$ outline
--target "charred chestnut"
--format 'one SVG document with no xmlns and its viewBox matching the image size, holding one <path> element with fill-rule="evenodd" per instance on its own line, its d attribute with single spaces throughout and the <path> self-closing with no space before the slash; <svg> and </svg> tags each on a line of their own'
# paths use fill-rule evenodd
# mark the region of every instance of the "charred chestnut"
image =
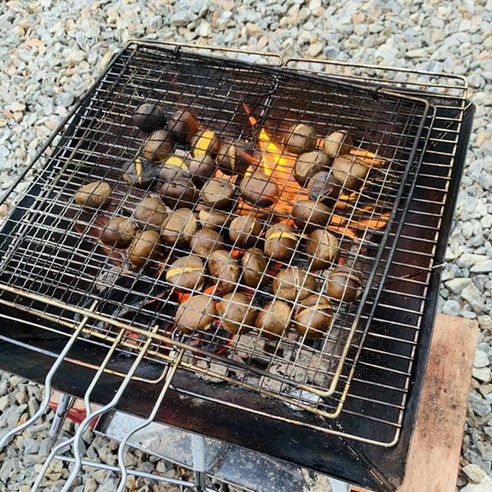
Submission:
<svg viewBox="0 0 492 492">
<path fill-rule="evenodd" d="M 235 205 L 235 194 L 236 190 L 235 185 L 226 179 L 220 178 L 210 178 L 204 185 L 200 192 L 200 197 L 204 204 L 210 207 L 226 210 L 230 210 Z"/>
<path fill-rule="evenodd" d="M 223 143 L 220 148 L 217 156 L 216 161 L 221 171 L 228 175 L 232 175 L 243 174 L 253 161 L 252 153 L 247 148 L 246 142 L 236 141 L 231 143 Z"/>
<path fill-rule="evenodd" d="M 324 228 L 329 222 L 331 209 L 325 205 L 323 203 L 311 200 L 298 200 L 294 206 L 291 213 L 294 222 L 299 229 L 306 232 L 310 232 L 318 228 Z"/>
<path fill-rule="evenodd" d="M 217 231 L 206 227 L 199 230 L 190 238 L 190 246 L 193 253 L 206 258 L 212 252 L 220 249 L 224 249 L 225 245 L 223 236 Z"/>
<path fill-rule="evenodd" d="M 326 285 L 326 292 L 331 298 L 346 302 L 352 302 L 359 297 L 361 290 L 361 280 L 359 276 L 348 269 L 339 266 L 328 273 Z"/>
<path fill-rule="evenodd" d="M 266 231 L 264 246 L 264 251 L 267 256 L 278 261 L 284 261 L 291 258 L 297 246 L 298 239 L 291 227 L 286 224 L 280 223 L 274 225 Z"/>
<path fill-rule="evenodd" d="M 317 229 L 310 233 L 306 243 L 306 251 L 311 258 L 311 266 L 315 269 L 322 269 L 328 267 L 337 256 L 339 249 L 339 241 L 333 234 L 323 229 Z"/>
<path fill-rule="evenodd" d="M 236 259 L 230 255 L 229 251 L 223 250 L 216 250 L 211 253 L 208 259 L 208 268 L 211 275 L 216 282 L 216 292 L 220 295 L 228 294 L 234 290 L 238 283 L 240 275 L 240 268 Z"/>
<path fill-rule="evenodd" d="M 258 242 L 258 238 L 262 229 L 262 224 L 252 216 L 237 216 L 231 223 L 229 229 L 229 238 L 236 248 L 248 248 Z"/>
<path fill-rule="evenodd" d="M 241 181 L 240 186 L 240 191 L 242 199 L 249 204 L 259 207 L 269 207 L 275 204 L 279 200 L 280 192 L 278 185 L 262 172 L 257 171 L 249 175 L 245 176 Z"/>
<path fill-rule="evenodd" d="M 146 103 L 139 106 L 133 114 L 132 119 L 133 124 L 139 128 L 143 133 L 150 133 L 154 131 L 165 127 L 166 123 L 166 117 L 164 109 L 156 104 Z"/>
<path fill-rule="evenodd" d="M 309 339 L 315 339 L 320 337 L 330 329 L 333 319 L 331 302 L 326 296 L 315 294 L 309 296 L 303 300 L 297 305 L 294 317 L 294 326 L 297 332 Z"/>
<path fill-rule="evenodd" d="M 162 224 L 160 231 L 160 234 L 163 242 L 171 246 L 175 245 L 181 247 L 189 243 L 190 239 L 196 232 L 198 228 L 198 223 L 192 209 L 182 208 L 170 214 Z"/>
<path fill-rule="evenodd" d="M 246 295 L 242 293 L 228 293 L 220 301 L 218 307 L 218 314 L 220 317 L 223 328 L 233 334 L 244 333 L 251 330 L 254 325 L 257 313 L 257 310 L 251 304 L 251 299 Z"/>
<path fill-rule="evenodd" d="M 324 140 L 323 144 L 323 148 L 326 154 L 333 159 L 341 155 L 349 154 L 351 149 L 353 145 L 353 141 L 351 137 L 346 130 L 341 130 L 328 134 Z"/>
<path fill-rule="evenodd" d="M 124 163 L 123 168 L 124 173 L 123 176 L 124 181 L 131 186 L 136 186 L 142 188 L 147 188 L 152 184 L 157 177 L 158 173 L 158 165 L 150 162 L 142 158 L 138 157 Z"/>
<path fill-rule="evenodd" d="M 309 296 L 316 290 L 317 284 L 316 278 L 310 273 L 297 267 L 287 267 L 277 273 L 272 282 L 272 292 L 279 298 L 291 301 L 299 301 Z"/>
<path fill-rule="evenodd" d="M 197 157 L 205 154 L 210 156 L 215 159 L 219 151 L 221 146 L 221 142 L 218 136 L 215 131 L 208 129 L 200 131 L 191 139 L 192 153 L 193 157 Z"/>
<path fill-rule="evenodd" d="M 150 135 L 145 142 L 143 148 L 143 154 L 146 159 L 151 162 L 160 163 L 164 161 L 173 151 L 174 147 L 171 136 L 167 130 L 157 130 Z"/>
<path fill-rule="evenodd" d="M 212 297 L 204 294 L 198 294 L 190 297 L 178 307 L 175 318 L 176 327 L 181 331 L 188 334 L 196 330 L 203 331 L 209 330 L 216 315 L 215 301 Z"/>
<path fill-rule="evenodd" d="M 158 197 L 150 196 L 143 199 L 136 208 L 134 214 L 134 219 L 138 226 L 143 229 L 159 231 L 163 222 L 168 216 L 166 209 Z"/>
<path fill-rule="evenodd" d="M 176 290 L 180 291 L 193 289 L 194 290 L 198 290 L 203 286 L 205 279 L 205 266 L 203 260 L 197 256 L 193 255 L 188 255 L 179 258 L 170 264 L 168 269 L 165 275 L 166 281 L 173 285 Z"/>
<path fill-rule="evenodd" d="M 202 154 L 189 160 L 189 171 L 195 184 L 198 186 L 200 186 L 206 181 L 213 176 L 217 168 L 217 164 L 211 156 L 206 154 Z"/>
<path fill-rule="evenodd" d="M 139 268 L 143 267 L 149 260 L 157 260 L 163 255 L 163 249 L 160 243 L 160 239 L 159 235 L 156 231 L 146 230 L 136 234 L 136 235 L 130 244 L 127 251 L 129 261 L 136 267 Z"/>
<path fill-rule="evenodd" d="M 159 179 L 165 182 L 170 182 L 176 179 L 185 179 L 189 180 L 191 176 L 189 170 L 186 160 L 176 155 L 170 155 L 164 160 L 158 170 Z"/>
<path fill-rule="evenodd" d="M 287 131 L 284 140 L 284 144 L 287 151 L 297 155 L 314 150 L 317 143 L 317 135 L 315 130 L 311 126 L 304 124 L 294 124 Z"/>
<path fill-rule="evenodd" d="M 268 302 L 259 311 L 255 323 L 256 328 L 260 330 L 261 335 L 266 338 L 274 340 L 280 338 L 288 331 L 291 321 L 291 314 L 292 310 L 289 304 L 284 301 L 276 299 Z"/>
<path fill-rule="evenodd" d="M 170 132 L 176 142 L 183 142 L 190 143 L 197 132 L 199 127 L 199 123 L 197 118 L 192 112 L 184 110 L 176 110 L 170 117 L 167 126 L 168 131 Z"/>
<path fill-rule="evenodd" d="M 307 191 L 309 199 L 314 201 L 318 201 L 329 207 L 334 206 L 339 197 L 341 189 L 340 185 L 333 178 L 331 171 L 320 171 L 313 176 L 309 181 L 307 185 Z"/>
<path fill-rule="evenodd" d="M 316 173 L 325 169 L 330 165 L 332 161 L 327 154 L 319 150 L 314 150 L 314 151 L 303 153 L 297 158 L 294 168 L 294 177 L 301 187 L 305 187 L 308 183 L 308 182 Z"/>
<path fill-rule="evenodd" d="M 163 183 L 160 189 L 161 199 L 166 205 L 172 209 L 194 206 L 197 200 L 198 194 L 196 187 L 190 179 L 183 177 L 179 177 L 172 181 Z"/>
<path fill-rule="evenodd" d="M 126 247 L 130 244 L 136 233 L 136 230 L 130 219 L 125 217 L 115 217 L 110 219 L 101 232 L 100 238 L 103 243 L 120 248 Z"/>
<path fill-rule="evenodd" d="M 332 165 L 332 173 L 335 180 L 345 189 L 356 191 L 361 189 L 369 172 L 369 167 L 361 160 L 355 156 L 347 155 L 342 155 L 335 159 Z"/>
<path fill-rule="evenodd" d="M 91 182 L 81 186 L 76 193 L 74 199 L 77 204 L 83 207 L 92 208 L 98 208 L 108 204 L 111 200 L 110 196 L 112 192 L 111 186 L 105 181 L 100 180 L 98 181 Z"/>
<path fill-rule="evenodd" d="M 241 259 L 242 273 L 242 282 L 246 285 L 253 288 L 257 288 L 265 284 L 268 278 L 265 273 L 268 265 L 268 261 L 261 250 L 257 248 L 251 248 L 246 250 L 245 250 Z"/>
</svg>

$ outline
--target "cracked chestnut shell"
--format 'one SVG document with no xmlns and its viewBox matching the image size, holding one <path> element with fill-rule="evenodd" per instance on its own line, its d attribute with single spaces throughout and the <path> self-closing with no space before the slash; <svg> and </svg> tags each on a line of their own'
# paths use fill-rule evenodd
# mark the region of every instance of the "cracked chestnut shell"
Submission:
<svg viewBox="0 0 492 492">
<path fill-rule="evenodd" d="M 325 205 L 323 203 L 311 200 L 298 200 L 292 209 L 291 214 L 295 224 L 301 231 L 310 232 L 318 228 L 323 228 L 327 226 L 331 217 L 331 209 Z"/>
<path fill-rule="evenodd" d="M 240 274 L 240 268 L 237 260 L 231 256 L 229 252 L 225 250 L 216 250 L 211 253 L 208 259 L 208 269 L 216 284 L 215 290 L 217 294 L 224 295 L 233 291 L 239 282 Z"/>
<path fill-rule="evenodd" d="M 194 290 L 198 290 L 203 286 L 205 279 L 205 265 L 202 259 L 195 255 L 187 255 L 179 258 L 170 264 L 165 275 L 166 281 L 173 285 L 175 289 L 179 291 Z"/>
<path fill-rule="evenodd" d="M 357 299 L 361 295 L 362 283 L 360 277 L 355 273 L 343 267 L 337 267 L 328 273 L 326 284 L 326 292 L 331 298 L 346 302 L 351 302 Z"/>
<path fill-rule="evenodd" d="M 297 305 L 294 317 L 294 326 L 297 332 L 309 339 L 315 339 L 320 337 L 330 329 L 333 319 L 331 302 L 326 296 L 316 294 L 308 296 Z"/>
<path fill-rule="evenodd" d="M 141 188 L 147 188 L 151 186 L 158 175 L 158 165 L 140 157 L 136 157 L 136 158 L 126 162 L 123 166 L 123 172 L 124 170 L 123 178 L 126 183 L 131 186 L 135 186 Z"/>
<path fill-rule="evenodd" d="M 244 333 L 251 330 L 254 325 L 258 310 L 251 305 L 251 299 L 245 294 L 236 292 L 227 294 L 220 300 L 218 307 L 218 312 L 223 328 L 233 334 Z"/>
<path fill-rule="evenodd" d="M 176 312 L 175 319 L 176 327 L 181 331 L 188 334 L 196 330 L 203 331 L 209 330 L 216 315 L 215 301 L 210 295 L 200 294 L 189 297 L 184 303 L 180 304 Z"/>
<path fill-rule="evenodd" d="M 284 138 L 284 144 L 287 151 L 297 155 L 314 150 L 317 143 L 317 134 L 313 127 L 305 124 L 294 124 L 287 131 Z"/>
<path fill-rule="evenodd" d="M 167 130 L 162 129 L 162 130 L 153 131 L 147 139 L 144 144 L 142 152 L 144 156 L 149 162 L 160 163 L 166 160 L 169 155 L 173 152 L 174 146 L 171 136 Z"/>
<path fill-rule="evenodd" d="M 369 172 L 369 166 L 355 156 L 349 155 L 342 155 L 335 159 L 332 165 L 332 170 L 333 178 L 341 185 L 343 189 L 347 189 L 353 191 L 357 191 L 361 189 Z"/>
<path fill-rule="evenodd" d="M 112 217 L 101 231 L 100 239 L 104 244 L 121 248 L 127 247 L 131 242 L 136 233 L 136 230 L 130 219 L 126 217 Z"/>
<path fill-rule="evenodd" d="M 146 230 L 139 233 L 137 233 L 129 246 L 127 252 L 129 261 L 136 267 L 139 268 L 143 267 L 149 260 L 157 260 L 163 255 L 163 249 L 160 243 L 160 236 L 156 231 Z"/>
<path fill-rule="evenodd" d="M 249 204 L 257 207 L 264 208 L 274 205 L 278 200 L 280 196 L 280 190 L 277 184 L 269 177 L 258 170 L 250 175 L 245 176 L 240 183 L 240 191 L 242 199 Z"/>
<path fill-rule="evenodd" d="M 198 186 L 201 186 L 206 181 L 213 176 L 217 168 L 217 165 L 214 159 L 210 155 L 204 154 L 193 158 L 189 160 L 188 167 L 194 183 Z"/>
<path fill-rule="evenodd" d="M 216 230 L 207 227 L 199 230 L 190 238 L 190 249 L 196 254 L 203 257 L 207 257 L 214 251 L 225 248 L 225 242 L 223 236 Z"/>
<path fill-rule="evenodd" d="M 112 192 L 111 186 L 106 182 L 102 180 L 91 182 L 81 186 L 75 194 L 74 200 L 80 206 L 88 208 L 98 208 L 108 204 L 111 200 L 110 196 Z"/>
<path fill-rule="evenodd" d="M 134 213 L 134 220 L 141 229 L 159 231 L 163 222 L 165 221 L 168 216 L 166 208 L 158 197 L 150 196 L 144 198 L 137 206 Z"/>
<path fill-rule="evenodd" d="M 309 181 L 316 173 L 328 168 L 332 161 L 332 160 L 325 152 L 318 150 L 304 153 L 298 156 L 293 172 L 294 177 L 301 187 L 305 187 Z"/>
<path fill-rule="evenodd" d="M 144 103 L 136 109 L 132 117 L 132 123 L 145 133 L 150 133 L 154 131 L 165 127 L 166 123 L 166 115 L 164 109 L 157 104 L 149 103 Z"/>
<path fill-rule="evenodd" d="M 242 282 L 249 287 L 256 288 L 260 287 L 266 283 L 269 277 L 265 273 L 267 268 L 268 260 L 259 248 L 250 248 L 245 250 L 241 259 L 242 273 Z"/>
<path fill-rule="evenodd" d="M 234 246 L 235 247 L 244 249 L 252 246 L 257 243 L 262 230 L 262 224 L 252 216 L 239 216 L 233 219 L 229 227 L 229 237 Z"/>
<path fill-rule="evenodd" d="M 353 141 L 349 133 L 345 130 L 338 130 L 327 135 L 323 142 L 323 149 L 326 154 L 333 159 L 341 155 L 349 154 L 351 150 L 353 145 Z"/>
<path fill-rule="evenodd" d="M 161 225 L 160 232 L 161 238 L 166 245 L 182 247 L 187 245 L 192 237 L 198 229 L 198 222 L 195 215 L 191 209 L 186 208 L 182 208 L 175 211 L 168 216 Z"/>
<path fill-rule="evenodd" d="M 186 160 L 176 155 L 168 155 L 161 164 L 158 169 L 158 173 L 159 179 L 165 182 L 171 182 L 176 179 L 185 179 L 189 180 L 191 178 L 191 174 L 189 170 L 188 164 Z"/>
<path fill-rule="evenodd" d="M 240 141 L 236 141 L 231 143 L 223 143 L 220 148 L 217 156 L 216 161 L 221 171 L 228 175 L 232 175 L 243 174 L 253 161 L 252 152 L 249 151 L 245 142 Z"/>
<path fill-rule="evenodd" d="M 267 256 L 278 261 L 285 261 L 291 258 L 297 246 L 298 239 L 291 227 L 284 223 L 280 223 L 274 225 L 267 230 L 265 234 L 264 251 Z"/>
<path fill-rule="evenodd" d="M 306 243 L 306 253 L 310 256 L 312 269 L 321 269 L 330 266 L 337 255 L 339 250 L 339 241 L 335 236 L 326 230 L 322 229 L 317 229 L 310 233 Z"/>
<path fill-rule="evenodd" d="M 166 127 L 176 142 L 183 142 L 190 143 L 197 132 L 199 127 L 199 122 L 195 115 L 191 111 L 185 110 L 176 110 L 170 117 Z"/>
<path fill-rule="evenodd" d="M 235 203 L 235 197 L 236 189 L 235 185 L 226 179 L 220 178 L 211 178 L 205 183 L 200 192 L 200 197 L 204 204 L 209 207 L 224 210 L 228 210 L 232 209 Z"/>
<path fill-rule="evenodd" d="M 290 306 L 287 302 L 277 299 L 268 302 L 260 309 L 256 318 L 255 325 L 262 336 L 268 339 L 275 340 L 283 336 L 288 331 L 291 321 L 292 310 Z"/>
<path fill-rule="evenodd" d="M 220 139 L 215 131 L 209 129 L 205 129 L 198 132 L 191 140 L 192 152 L 193 157 L 197 157 L 205 154 L 210 156 L 215 159 L 220 149 L 221 145 Z"/>
<path fill-rule="evenodd" d="M 317 284 L 316 278 L 310 273 L 298 267 L 287 267 L 277 273 L 272 282 L 272 292 L 279 298 L 290 301 L 299 301 L 309 296 L 316 290 Z"/>
</svg>

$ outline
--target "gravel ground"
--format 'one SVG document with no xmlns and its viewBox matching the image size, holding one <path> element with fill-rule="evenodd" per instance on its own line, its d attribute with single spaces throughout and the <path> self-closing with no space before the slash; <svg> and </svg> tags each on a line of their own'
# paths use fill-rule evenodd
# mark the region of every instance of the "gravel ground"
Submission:
<svg viewBox="0 0 492 492">
<path fill-rule="evenodd" d="M 374 0 L 366 2 L 363 12 L 355 0 L 336 0 L 329 3 L 320 0 L 208 1 L 183 0 L 179 2 L 164 0 L 76 1 L 3 1 L 0 10 L 0 197 L 32 159 L 36 151 L 101 72 L 111 57 L 130 38 L 135 37 L 278 52 L 284 55 L 409 67 L 465 75 L 470 83 L 470 96 L 477 108 L 471 144 L 449 244 L 441 289 L 440 309 L 444 312 L 478 320 L 481 332 L 474 365 L 458 487 L 465 492 L 492 491 L 492 317 L 492 198 L 492 123 L 489 117 L 492 106 L 492 0 L 415 1 L 411 0 Z M 46 435 L 50 416 L 0 454 L 0 490 L 28 491 Z M 0 382 L 0 433 L 33 412 L 42 390 L 37 386 L 3 373 Z M 79 484 L 78 490 L 114 490 L 114 484 L 104 472 Z M 54 489 L 67 470 L 52 470 L 50 490 Z M 97 455 L 103 447 L 113 457 L 110 445 L 87 439 Z M 133 490 L 160 490 L 144 483 L 133 483 Z M 8 213 L 8 205 L 2 205 L 0 215 Z M 141 454 L 135 453 L 135 460 L 142 460 Z"/>
</svg>

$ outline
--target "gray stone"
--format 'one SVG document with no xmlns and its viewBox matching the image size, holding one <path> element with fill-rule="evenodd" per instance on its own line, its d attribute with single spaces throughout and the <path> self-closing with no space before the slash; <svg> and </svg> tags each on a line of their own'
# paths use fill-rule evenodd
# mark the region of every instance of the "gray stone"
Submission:
<svg viewBox="0 0 492 492">
<path fill-rule="evenodd" d="M 485 303 L 484 299 L 481 293 L 474 284 L 470 284 L 470 285 L 461 291 L 461 297 L 467 301 L 470 305 L 475 313 L 479 313 L 483 310 Z"/>
<path fill-rule="evenodd" d="M 477 350 L 475 353 L 474 362 L 474 367 L 478 368 L 482 368 L 488 366 L 489 364 L 489 358 L 488 353 L 485 352 L 481 350 Z"/>
<path fill-rule="evenodd" d="M 472 282 L 473 281 L 469 278 L 454 278 L 444 283 L 446 287 L 446 288 L 450 290 L 453 294 L 460 294 L 464 288 L 468 287 Z"/>
</svg>

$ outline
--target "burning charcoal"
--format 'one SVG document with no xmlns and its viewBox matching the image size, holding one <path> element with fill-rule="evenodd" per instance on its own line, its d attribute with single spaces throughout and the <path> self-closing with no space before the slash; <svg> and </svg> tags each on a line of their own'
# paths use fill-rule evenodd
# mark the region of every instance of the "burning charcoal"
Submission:
<svg viewBox="0 0 492 492">
<path fill-rule="evenodd" d="M 192 139 L 191 143 L 192 149 L 192 153 L 193 157 L 198 157 L 205 154 L 210 156 L 215 159 L 219 151 L 221 146 L 221 142 L 215 131 L 209 129 L 205 129 L 196 134 Z"/>
<path fill-rule="evenodd" d="M 266 338 L 275 340 L 282 336 L 289 328 L 291 320 L 291 307 L 287 302 L 277 299 L 269 302 L 264 305 L 259 312 L 255 324 L 256 328 L 260 330 L 260 334 Z"/>
<path fill-rule="evenodd" d="M 210 155 L 204 154 L 193 158 L 189 162 L 189 171 L 191 175 L 194 182 L 197 186 L 201 186 L 205 182 L 212 177 L 218 167 L 214 159 Z"/>
<path fill-rule="evenodd" d="M 267 267 L 268 261 L 261 250 L 257 248 L 250 248 L 250 249 L 245 250 L 241 260 L 242 272 L 242 280 L 244 284 L 252 288 L 258 288 L 266 282 L 268 277 L 265 274 Z"/>
<path fill-rule="evenodd" d="M 297 155 L 314 150 L 317 143 L 317 135 L 315 130 L 311 126 L 303 124 L 291 125 L 286 134 L 283 142 L 287 151 Z"/>
<path fill-rule="evenodd" d="M 172 135 L 175 141 L 179 143 L 182 142 L 190 143 L 197 132 L 199 127 L 199 122 L 195 115 L 191 111 L 176 110 L 171 116 L 168 121 L 167 128 Z"/>
<path fill-rule="evenodd" d="M 191 175 L 188 165 L 186 160 L 176 155 L 170 155 L 163 161 L 158 171 L 159 179 L 165 182 L 171 182 L 177 179 L 190 179 Z"/>
<path fill-rule="evenodd" d="M 237 141 L 230 143 L 224 143 L 220 148 L 217 156 L 216 161 L 221 171 L 228 175 L 242 175 L 250 165 L 254 162 L 252 153 L 247 150 L 247 146 L 246 142 Z"/>
<path fill-rule="evenodd" d="M 136 233 L 136 230 L 130 219 L 125 217 L 114 217 L 108 222 L 101 232 L 100 238 L 102 242 L 108 245 L 122 248 L 126 247 L 130 244 Z"/>
<path fill-rule="evenodd" d="M 268 229 L 265 235 L 264 251 L 267 256 L 278 261 L 287 261 L 292 255 L 296 248 L 298 241 L 298 239 L 291 227 L 286 224 L 279 223 Z"/>
<path fill-rule="evenodd" d="M 136 186 L 142 188 L 146 188 L 152 185 L 152 184 L 158 175 L 158 165 L 150 162 L 142 158 L 138 157 L 134 159 L 126 162 L 122 168 L 124 172 L 123 177 L 124 181 L 131 186 Z"/>
<path fill-rule="evenodd" d="M 240 275 L 240 268 L 236 259 L 230 255 L 229 251 L 221 250 L 216 250 L 211 253 L 208 259 L 208 268 L 210 273 L 216 282 L 216 286 L 215 290 L 217 294 L 222 295 L 230 293 L 234 290 L 238 283 Z"/>
<path fill-rule="evenodd" d="M 205 265 L 202 259 L 195 255 L 189 255 L 179 258 L 170 264 L 165 276 L 166 280 L 175 287 L 177 291 L 190 290 L 195 290 L 199 289 L 203 286 L 205 279 Z"/>
<path fill-rule="evenodd" d="M 258 207 L 269 207 L 275 204 L 278 200 L 280 196 L 280 191 L 278 185 L 265 174 L 261 172 L 257 171 L 252 174 L 246 176 L 241 180 L 240 187 L 241 196 L 245 202 Z"/>
<path fill-rule="evenodd" d="M 331 210 L 325 204 L 312 200 L 298 200 L 294 206 L 291 213 L 296 226 L 302 231 L 306 232 L 310 232 L 318 228 L 322 228 L 326 227 L 330 220 L 330 214 Z"/>
<path fill-rule="evenodd" d="M 128 259 L 135 267 L 140 268 L 144 266 L 148 260 L 157 260 L 163 255 L 163 249 L 160 243 L 159 233 L 151 230 L 147 230 L 139 233 L 135 236 L 128 248 Z"/>
<path fill-rule="evenodd" d="M 309 181 L 307 185 L 307 189 L 309 200 L 318 201 L 329 207 L 334 206 L 338 199 L 341 191 L 341 187 L 334 179 L 331 171 L 320 171 L 313 176 Z"/>
<path fill-rule="evenodd" d="M 217 231 L 207 227 L 199 230 L 194 234 L 190 240 L 190 247 L 194 254 L 207 258 L 211 252 L 221 249 L 224 249 L 226 245 L 223 236 Z"/>
<path fill-rule="evenodd" d="M 331 298 L 346 302 L 352 302 L 360 296 L 362 282 L 358 275 L 343 267 L 338 267 L 329 272 L 326 284 L 326 292 Z"/>
<path fill-rule="evenodd" d="M 329 299 L 321 295 L 316 294 L 306 297 L 301 303 L 297 305 L 294 318 L 294 327 L 299 333 L 309 339 L 315 339 L 320 337 L 329 330 L 332 322 L 332 307 Z"/>
<path fill-rule="evenodd" d="M 179 247 L 187 245 L 192 237 L 198 229 L 198 222 L 195 215 L 191 209 L 185 208 L 181 208 L 170 214 L 161 226 L 160 233 L 162 239 L 164 243 L 170 246 L 174 246 L 175 245 Z"/>
<path fill-rule="evenodd" d="M 166 205 L 172 209 L 194 206 L 197 200 L 198 194 L 197 190 L 190 178 L 180 177 L 172 181 L 163 183 L 160 189 L 161 198 Z"/>
<path fill-rule="evenodd" d="M 226 179 L 218 178 L 212 178 L 205 183 L 200 193 L 200 197 L 204 204 L 210 207 L 226 210 L 232 209 L 235 203 L 235 196 L 236 190 L 235 185 Z"/>
<path fill-rule="evenodd" d="M 262 224 L 253 217 L 251 216 L 239 216 L 232 221 L 229 228 L 229 237 L 234 246 L 238 248 L 247 248 L 257 243 L 262 230 Z"/>
<path fill-rule="evenodd" d="M 108 204 L 111 200 L 110 196 L 112 192 L 112 187 L 106 182 L 101 180 L 86 184 L 80 187 L 76 193 L 74 199 L 77 204 L 83 207 L 90 208 L 98 208 Z"/>
<path fill-rule="evenodd" d="M 307 152 L 302 154 L 297 158 L 293 173 L 294 173 L 294 177 L 301 187 L 305 187 L 313 176 L 317 173 L 329 167 L 332 161 L 328 155 L 322 151 L 318 150 Z"/>
<path fill-rule="evenodd" d="M 338 254 L 339 248 L 339 241 L 333 234 L 323 229 L 316 229 L 310 234 L 306 244 L 306 251 L 311 258 L 311 266 L 315 269 L 322 269 L 328 267 Z"/>
<path fill-rule="evenodd" d="M 139 128 L 143 133 L 150 133 L 156 130 L 164 128 L 166 124 L 166 118 L 164 110 L 156 104 L 146 103 L 138 107 L 132 117 L 133 124 Z"/>
<path fill-rule="evenodd" d="M 227 226 L 231 218 L 230 214 L 222 211 L 211 209 L 203 209 L 199 211 L 198 218 L 202 227 L 205 227 L 217 230 L 220 230 Z"/>
<path fill-rule="evenodd" d="M 335 180 L 344 188 L 350 190 L 357 191 L 361 189 L 369 172 L 369 166 L 355 156 L 347 155 L 342 155 L 335 159 L 332 165 L 332 173 Z"/>
<path fill-rule="evenodd" d="M 235 334 L 240 333 L 245 333 L 250 330 L 254 325 L 257 313 L 257 311 L 251 304 L 251 299 L 246 295 L 242 293 L 231 293 L 224 296 L 219 302 L 218 311 L 223 328 L 228 331 Z"/>
<path fill-rule="evenodd" d="M 149 162 L 160 163 L 166 160 L 173 151 L 174 145 L 170 133 L 166 130 L 157 130 L 149 136 L 144 144 L 142 153 Z"/>
<path fill-rule="evenodd" d="M 353 142 L 351 137 L 346 130 L 340 130 L 334 132 L 327 135 L 323 143 L 323 147 L 324 151 L 332 160 L 336 158 L 341 155 L 349 154 L 353 146 Z"/>
<path fill-rule="evenodd" d="M 205 331 L 210 328 L 216 315 L 215 300 L 210 296 L 201 294 L 199 295 L 192 296 L 179 306 L 175 316 L 176 326 L 180 331 L 188 334 L 196 330 Z"/>
<path fill-rule="evenodd" d="M 152 196 L 148 196 L 141 201 L 136 208 L 134 214 L 134 219 L 139 227 L 145 230 L 152 230 L 159 231 L 163 222 L 165 221 L 168 216 L 166 209 L 158 197 Z"/>
<path fill-rule="evenodd" d="M 280 270 L 274 278 L 272 284 L 272 292 L 279 298 L 290 301 L 299 301 L 304 299 L 310 295 L 316 290 L 317 284 L 316 278 L 310 273 L 297 267 L 287 267 L 286 269 Z"/>
</svg>

